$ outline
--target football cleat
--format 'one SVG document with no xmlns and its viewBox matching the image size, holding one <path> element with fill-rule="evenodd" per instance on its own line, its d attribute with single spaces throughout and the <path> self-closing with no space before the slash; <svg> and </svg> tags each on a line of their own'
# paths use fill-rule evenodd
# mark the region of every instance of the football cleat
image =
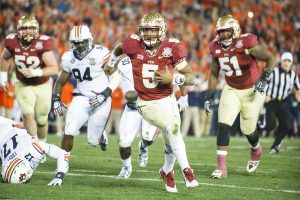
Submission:
<svg viewBox="0 0 300 200">
<path fill-rule="evenodd" d="M 122 166 L 122 168 L 118 176 L 116 177 L 121 179 L 125 179 L 129 178 L 132 172 L 132 166 Z"/>
<path fill-rule="evenodd" d="M 172 193 L 178 192 L 174 179 L 174 170 L 170 171 L 167 175 L 164 171 L 162 167 L 159 172 L 161 177 L 163 180 L 165 184 L 165 189 L 166 187 L 167 192 L 174 192 Z"/>
<path fill-rule="evenodd" d="M 275 146 L 276 147 L 271 148 L 269 152 L 270 154 L 274 154 L 279 153 L 279 148 Z"/>
<path fill-rule="evenodd" d="M 144 149 L 141 145 L 141 140 L 139 143 L 138 149 L 139 147 L 138 163 L 140 167 L 146 167 L 148 162 L 148 147 L 144 147 Z"/>
<path fill-rule="evenodd" d="M 102 151 L 106 151 L 107 150 L 108 140 L 107 136 L 105 131 L 104 131 L 100 139 L 100 140 L 99 144 Z"/>
<path fill-rule="evenodd" d="M 211 177 L 212 175 L 212 178 L 220 179 L 225 178 L 227 178 L 227 171 L 225 170 L 221 171 L 223 170 L 217 169 L 212 173 Z"/>
<path fill-rule="evenodd" d="M 183 171 L 183 173 L 187 189 L 188 188 L 193 188 L 199 186 L 199 184 L 195 178 L 194 173 L 193 175 L 193 170 L 190 168 L 185 168 Z"/>
<path fill-rule="evenodd" d="M 262 147 L 260 146 L 256 149 L 251 148 L 250 151 L 250 160 L 248 162 L 247 167 L 247 171 L 250 173 L 255 171 L 259 164 L 261 155 L 262 153 Z"/>
</svg>

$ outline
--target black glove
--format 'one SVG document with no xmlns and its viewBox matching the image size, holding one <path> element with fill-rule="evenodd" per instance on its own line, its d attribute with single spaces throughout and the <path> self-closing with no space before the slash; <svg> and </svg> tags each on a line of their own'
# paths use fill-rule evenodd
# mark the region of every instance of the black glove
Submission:
<svg viewBox="0 0 300 200">
<path fill-rule="evenodd" d="M 210 111 L 211 113 L 211 108 L 213 105 L 213 101 L 214 91 L 210 89 L 209 88 L 206 92 L 204 107 L 205 110 L 207 115 L 209 115 Z"/>
<path fill-rule="evenodd" d="M 112 91 L 111 88 L 107 87 L 105 90 L 100 93 L 93 92 L 97 95 L 96 96 L 89 99 L 89 103 L 92 107 L 96 107 L 100 105 L 105 101 L 106 101 L 107 98 L 111 96 Z"/>
<path fill-rule="evenodd" d="M 259 92 L 263 94 L 265 93 L 265 90 L 269 80 L 271 73 L 271 72 L 267 67 L 262 74 L 260 78 L 254 85 L 254 90 Z"/>
<path fill-rule="evenodd" d="M 133 110 L 137 110 L 136 103 L 136 101 L 129 101 L 126 103 L 129 108 Z"/>
</svg>

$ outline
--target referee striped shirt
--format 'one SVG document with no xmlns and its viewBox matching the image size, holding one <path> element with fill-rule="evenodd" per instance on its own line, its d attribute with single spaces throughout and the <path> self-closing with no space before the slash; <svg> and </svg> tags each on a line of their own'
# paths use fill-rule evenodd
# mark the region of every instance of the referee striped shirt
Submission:
<svg viewBox="0 0 300 200">
<path fill-rule="evenodd" d="M 293 88 L 295 88 L 298 90 L 300 89 L 300 85 L 299 78 L 296 74 L 292 69 L 288 72 L 283 71 L 280 66 L 275 68 L 274 68 L 269 81 L 266 95 L 271 97 L 271 99 L 275 99 L 282 100 L 286 99 L 291 93 Z"/>
</svg>

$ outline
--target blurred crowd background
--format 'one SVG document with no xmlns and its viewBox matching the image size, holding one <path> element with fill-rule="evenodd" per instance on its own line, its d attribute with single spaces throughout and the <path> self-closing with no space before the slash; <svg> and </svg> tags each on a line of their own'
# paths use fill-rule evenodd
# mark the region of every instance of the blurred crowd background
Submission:
<svg viewBox="0 0 300 200">
<path fill-rule="evenodd" d="M 198 84 L 194 87 L 189 89 L 191 92 L 196 91 L 199 96 L 196 95 L 196 100 L 190 102 L 192 106 L 201 108 L 204 100 L 204 95 L 200 94 L 207 89 L 207 79 L 209 72 L 211 58 L 208 49 L 209 42 L 215 38 L 215 24 L 219 17 L 227 14 L 231 14 L 239 20 L 242 29 L 242 33 L 253 33 L 257 35 L 261 44 L 271 51 L 279 62 L 281 53 L 288 50 L 294 54 L 294 70 L 300 75 L 300 22 L 299 1 L 295 0 L 177 0 L 54 0 L 0 0 L 0 54 L 3 49 L 3 40 L 8 33 L 16 32 L 16 23 L 21 16 L 26 15 L 34 15 L 40 24 L 40 33 L 48 35 L 55 39 L 56 53 L 59 61 L 64 51 L 68 50 L 70 46 L 68 39 L 71 28 L 77 24 L 87 24 L 91 29 L 94 39 L 94 43 L 98 43 L 106 45 L 110 50 L 123 39 L 126 35 L 136 32 L 141 18 L 144 14 L 153 11 L 161 12 L 167 21 L 167 31 L 168 37 L 174 37 L 180 39 L 184 44 L 188 50 L 188 60 L 193 69 Z M 206 130 L 205 125 L 210 123 L 206 117 L 200 115 L 200 121 L 205 120 L 200 125 L 200 136 L 209 132 L 216 132 Z M 122 105 L 116 101 L 114 109 L 120 110 L 121 114 Z M 119 91 L 115 93 L 115 98 L 122 101 L 122 95 Z M 193 127 L 194 132 L 197 132 L 199 127 Z"/>
</svg>

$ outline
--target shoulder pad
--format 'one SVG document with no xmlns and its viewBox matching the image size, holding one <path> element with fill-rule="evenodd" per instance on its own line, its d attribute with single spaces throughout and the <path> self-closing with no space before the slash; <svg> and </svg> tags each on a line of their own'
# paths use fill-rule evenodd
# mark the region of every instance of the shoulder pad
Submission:
<svg viewBox="0 0 300 200">
<path fill-rule="evenodd" d="M 130 37 L 132 39 L 134 39 L 140 41 L 140 36 L 139 36 L 135 34 L 131 34 Z"/>
<path fill-rule="evenodd" d="M 18 34 L 12 33 L 8 35 L 7 35 L 5 39 L 14 39 L 17 35 Z"/>
<path fill-rule="evenodd" d="M 41 35 L 39 39 L 42 40 L 48 40 L 50 37 L 46 35 Z"/>
<path fill-rule="evenodd" d="M 169 41 L 171 43 L 181 43 L 178 39 L 174 38 L 169 38 L 168 42 Z"/>
</svg>

